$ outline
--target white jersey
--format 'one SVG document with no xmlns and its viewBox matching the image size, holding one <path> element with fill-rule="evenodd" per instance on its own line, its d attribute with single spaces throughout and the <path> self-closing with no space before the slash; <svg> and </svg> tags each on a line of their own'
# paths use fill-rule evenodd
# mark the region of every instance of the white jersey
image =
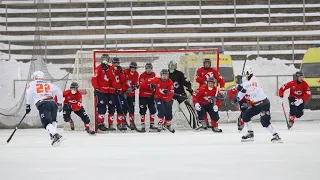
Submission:
<svg viewBox="0 0 320 180">
<path fill-rule="evenodd" d="M 238 98 L 241 99 L 246 95 L 248 95 L 250 99 L 251 103 L 255 103 L 265 99 L 267 98 L 257 77 L 253 76 L 252 76 L 250 80 L 248 81 L 243 82 L 242 86 L 246 91 L 246 93 L 239 92 L 238 94 Z"/>
<path fill-rule="evenodd" d="M 39 100 L 43 100 L 53 98 L 55 94 L 56 95 L 58 100 L 58 103 L 62 103 L 63 99 L 62 93 L 61 89 L 54 85 L 43 80 L 35 80 L 31 82 L 30 82 L 28 86 L 27 85 L 26 96 L 26 104 L 30 104 L 29 105 L 33 102 L 36 104 Z"/>
</svg>

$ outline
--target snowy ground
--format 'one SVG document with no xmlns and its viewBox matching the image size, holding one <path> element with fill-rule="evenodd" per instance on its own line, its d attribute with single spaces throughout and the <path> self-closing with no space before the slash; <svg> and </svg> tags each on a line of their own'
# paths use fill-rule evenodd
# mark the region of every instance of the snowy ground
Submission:
<svg viewBox="0 0 320 180">
<path fill-rule="evenodd" d="M 225 132 L 221 134 L 214 134 L 209 131 L 201 132 L 179 131 L 174 134 L 166 133 L 153 133 L 99 134 L 95 137 L 87 135 L 83 132 L 61 132 L 67 138 L 60 147 L 54 148 L 49 145 L 49 137 L 46 131 L 41 129 L 18 130 L 10 144 L 4 144 L 12 130 L 0 130 L 0 157 L 1 161 L 0 168 L 1 180 L 41 179 L 52 180 L 75 179 L 79 180 L 86 179 L 106 179 L 138 180 L 182 179 L 186 180 L 201 179 L 238 180 L 251 180 L 255 179 L 264 180 L 298 180 L 302 179 L 311 180 L 318 180 L 320 175 L 320 134 L 319 130 L 320 122 L 297 122 L 292 130 L 286 130 L 284 123 L 275 123 L 274 126 L 278 131 L 284 142 L 283 144 L 274 144 L 270 142 L 271 135 L 256 123 L 254 125 L 256 138 L 255 142 L 241 143 L 240 138 L 242 134 L 237 132 L 234 124 L 224 124 L 220 126 Z"/>
</svg>

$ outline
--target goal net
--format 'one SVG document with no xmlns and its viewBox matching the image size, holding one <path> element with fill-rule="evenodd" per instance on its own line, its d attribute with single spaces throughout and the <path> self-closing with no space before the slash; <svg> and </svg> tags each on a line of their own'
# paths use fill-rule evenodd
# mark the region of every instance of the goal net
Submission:
<svg viewBox="0 0 320 180">
<path fill-rule="evenodd" d="M 94 93 L 91 83 L 92 76 L 95 69 L 102 61 L 103 56 L 109 55 L 111 59 L 114 57 L 118 57 L 121 61 L 120 65 L 125 69 L 129 67 L 129 62 L 136 62 L 138 65 L 137 72 L 140 74 L 144 72 L 146 63 L 152 63 L 154 71 L 158 77 L 161 69 L 167 69 L 169 61 L 175 61 L 178 65 L 178 69 L 185 73 L 186 78 L 192 82 L 192 86 L 194 90 L 198 87 L 198 83 L 195 82 L 195 75 L 198 68 L 203 66 L 203 59 L 209 58 L 212 62 L 212 67 L 219 69 L 219 49 L 197 49 L 195 50 L 119 50 L 115 51 L 107 50 L 81 51 L 77 51 L 73 73 L 73 81 L 79 82 L 79 88 L 83 93 L 83 104 L 90 118 L 92 127 L 96 128 L 96 111 Z M 173 125 L 177 128 L 187 128 L 189 126 L 181 113 L 175 113 L 173 121 Z M 140 124 L 140 120 L 138 102 L 138 89 L 136 93 L 135 120 L 138 127 Z M 74 119 L 77 130 L 83 130 L 83 124 L 81 120 L 76 118 Z M 105 123 L 107 123 L 106 119 Z"/>
</svg>

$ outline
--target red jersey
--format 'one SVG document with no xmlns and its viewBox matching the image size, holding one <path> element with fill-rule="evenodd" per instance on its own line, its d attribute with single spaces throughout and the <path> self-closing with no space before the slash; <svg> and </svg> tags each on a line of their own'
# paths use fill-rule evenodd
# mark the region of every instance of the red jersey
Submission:
<svg viewBox="0 0 320 180">
<path fill-rule="evenodd" d="M 127 91 L 128 88 L 135 86 L 137 87 L 138 85 L 139 76 L 138 72 L 134 72 L 133 75 L 130 71 L 130 69 L 126 69 L 124 72 L 125 80 L 125 89 L 123 90 Z M 128 91 L 127 95 L 129 97 L 134 97 L 135 95 L 135 91 L 133 91 L 129 93 Z"/>
<path fill-rule="evenodd" d="M 153 72 L 150 74 L 146 74 L 148 73 L 144 72 L 140 75 L 139 80 L 140 87 L 139 92 L 139 96 L 142 97 L 150 97 L 154 91 L 155 90 L 149 87 L 150 86 L 145 87 L 141 87 L 141 83 L 144 83 L 142 82 L 149 80 L 147 79 L 153 78 L 155 77 L 155 73 Z"/>
<path fill-rule="evenodd" d="M 303 99 L 303 102 L 305 102 L 310 98 L 311 94 L 308 84 L 304 81 L 298 84 L 296 79 L 283 85 L 279 90 L 279 96 L 282 97 L 284 96 L 284 91 L 290 88 L 290 92 L 289 97 L 295 97 L 297 99 Z"/>
<path fill-rule="evenodd" d="M 225 81 L 224 79 L 216 69 L 212 68 L 205 69 L 204 67 L 197 69 L 197 75 L 196 80 L 199 84 L 199 87 L 204 84 L 205 84 L 205 82 L 207 78 L 206 76 L 214 77 L 216 79 L 220 86 L 220 88 L 224 88 L 225 86 Z"/>
<path fill-rule="evenodd" d="M 115 77 L 111 79 L 111 86 L 109 92 L 111 94 L 116 94 L 116 90 L 118 89 L 120 90 L 120 94 L 122 94 L 125 86 L 125 77 L 123 73 L 119 73 L 121 72 L 116 68 L 118 67 L 111 67 L 113 70 L 114 76 Z"/>
<path fill-rule="evenodd" d="M 100 92 L 105 93 L 109 93 L 110 88 L 111 84 L 111 79 L 115 78 L 112 70 L 112 66 L 108 65 L 108 70 L 103 70 L 100 64 L 96 69 L 94 74 L 91 80 L 92 86 L 95 88 L 93 89 L 98 89 Z"/>
<path fill-rule="evenodd" d="M 174 88 L 173 83 L 171 79 L 165 80 L 167 81 L 162 81 L 161 78 L 155 77 L 156 78 L 149 79 L 140 84 L 141 89 L 142 88 L 146 88 L 149 87 L 150 84 L 155 84 L 156 86 L 156 91 L 154 97 L 154 98 L 163 100 L 165 102 L 171 101 L 173 99 L 174 93 Z M 168 91 L 168 94 L 164 94 L 163 91 L 166 90 Z"/>
<path fill-rule="evenodd" d="M 211 103 L 213 99 L 214 97 L 215 99 L 217 88 L 215 87 L 214 86 L 212 90 L 209 90 L 208 86 L 205 84 L 204 84 L 194 92 L 192 96 L 193 102 L 194 104 L 199 103 L 201 105 L 206 105 Z M 219 108 L 221 103 L 221 101 L 220 100 L 216 100 L 216 104 Z"/>
<path fill-rule="evenodd" d="M 236 95 L 237 97 L 238 89 L 237 91 L 236 87 L 234 87 L 230 89 L 228 93 L 228 98 L 230 99 L 234 99 L 235 97 Z M 248 95 L 245 95 L 240 101 L 247 103 L 251 102 L 250 101 L 250 99 Z"/>
<path fill-rule="evenodd" d="M 72 94 L 71 91 L 72 90 L 67 90 L 63 92 L 63 97 L 65 98 L 64 100 L 64 104 L 70 104 L 72 108 L 72 111 L 79 111 L 81 109 L 82 105 L 82 95 L 80 91 L 76 91 L 78 92 L 76 94 Z"/>
</svg>

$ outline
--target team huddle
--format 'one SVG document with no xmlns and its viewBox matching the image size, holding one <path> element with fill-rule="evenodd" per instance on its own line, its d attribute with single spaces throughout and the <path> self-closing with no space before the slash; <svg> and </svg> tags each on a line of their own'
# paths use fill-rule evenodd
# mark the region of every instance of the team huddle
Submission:
<svg viewBox="0 0 320 180">
<path fill-rule="evenodd" d="M 223 132 L 218 126 L 219 116 L 219 112 L 221 101 L 225 101 L 227 96 L 232 101 L 234 106 L 240 113 L 237 124 L 240 131 L 246 126 L 248 133 L 242 137 L 241 141 L 253 141 L 254 135 L 251 118 L 260 114 L 260 121 L 263 127 L 267 129 L 272 135 L 271 142 L 282 142 L 281 138 L 271 124 L 270 102 L 264 92 L 258 78 L 254 76 L 252 67 L 245 67 L 242 75 L 243 82 L 239 82 L 237 86 L 226 92 L 224 79 L 215 68 L 211 67 L 211 59 L 204 59 L 203 66 L 196 71 L 196 82 L 199 83 L 199 88 L 194 91 L 191 87 L 191 82 L 187 80 L 183 72 L 177 70 L 177 63 L 173 61 L 169 62 L 168 69 L 162 69 L 158 78 L 153 71 L 153 67 L 151 63 L 146 63 L 144 72 L 140 76 L 137 70 L 138 67 L 136 62 L 131 62 L 128 69 L 123 69 L 120 65 L 120 58 L 116 57 L 111 58 L 108 54 L 103 54 L 101 64 L 97 67 L 91 80 L 94 91 L 96 106 L 96 119 L 98 132 L 114 131 L 118 130 L 122 132 L 128 130 L 135 130 L 139 132 L 146 132 L 146 115 L 148 110 L 150 123 L 149 131 L 161 132 L 165 130 L 174 133 L 175 130 L 171 122 L 176 111 L 173 107 L 174 100 L 181 106 L 185 106 L 189 114 L 194 117 L 193 123 L 182 111 L 192 129 L 210 129 L 217 134 Z M 63 92 L 56 86 L 45 81 L 43 72 L 38 71 L 34 73 L 34 81 L 30 82 L 27 88 L 26 99 L 26 115 L 31 111 L 31 104 L 33 101 L 39 112 L 40 117 L 43 127 L 49 132 L 52 141 L 51 146 L 58 146 L 64 139 L 57 131 L 57 112 L 63 111 L 63 117 L 64 121 L 70 123 L 70 128 L 74 130 L 74 123 L 71 117 L 71 111 L 80 117 L 84 124 L 84 128 L 88 134 L 93 135 L 96 133 L 89 127 L 90 119 L 82 104 L 82 95 L 76 82 L 72 82 L 70 88 Z M 310 93 L 308 85 L 303 79 L 303 74 L 297 71 L 296 75 L 297 79 L 289 82 L 279 89 L 280 103 L 282 104 L 285 90 L 290 89 L 289 101 L 290 103 L 290 120 L 288 123 L 288 128 L 292 127 L 295 120 L 303 115 L 304 103 L 310 98 Z M 135 97 L 138 93 L 139 99 L 140 128 L 137 128 L 135 121 Z M 191 104 L 186 91 L 191 94 L 193 104 Z"/>
</svg>

